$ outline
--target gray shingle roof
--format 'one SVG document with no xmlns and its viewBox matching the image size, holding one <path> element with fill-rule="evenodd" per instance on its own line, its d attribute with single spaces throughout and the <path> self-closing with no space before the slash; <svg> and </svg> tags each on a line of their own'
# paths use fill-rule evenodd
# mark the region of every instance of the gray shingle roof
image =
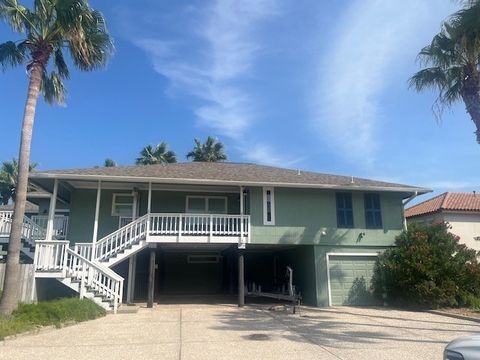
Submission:
<svg viewBox="0 0 480 360">
<path fill-rule="evenodd" d="M 251 185 L 259 184 L 280 186 L 319 187 L 330 187 L 351 189 L 360 188 L 366 188 L 410 192 L 428 192 L 428 189 L 405 185 L 345 176 L 334 175 L 245 163 L 238 163 L 220 162 L 216 163 L 194 162 L 170 164 L 91 168 L 44 171 L 38 171 L 31 174 L 31 178 L 94 179 L 103 179 L 111 181 L 140 179 L 144 181 L 175 182 L 206 184 L 204 183 L 221 183 Z"/>
</svg>

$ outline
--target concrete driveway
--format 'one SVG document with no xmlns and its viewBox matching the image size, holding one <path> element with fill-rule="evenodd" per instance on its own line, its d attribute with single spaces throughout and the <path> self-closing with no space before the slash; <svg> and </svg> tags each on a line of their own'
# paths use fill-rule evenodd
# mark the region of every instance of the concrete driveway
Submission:
<svg viewBox="0 0 480 360">
<path fill-rule="evenodd" d="M 161 305 L 152 310 L 141 308 L 137 314 L 109 315 L 105 318 L 56 330 L 47 330 L 35 335 L 23 336 L 0 343 L 0 359 L 176 359 L 289 359 L 320 359 L 324 360 L 337 359 L 441 359 L 443 348 L 453 338 L 479 331 L 480 324 L 427 313 L 392 310 L 341 307 L 324 309 L 307 308 L 294 315 L 268 310 L 263 306 L 238 309 L 235 305 Z"/>
</svg>

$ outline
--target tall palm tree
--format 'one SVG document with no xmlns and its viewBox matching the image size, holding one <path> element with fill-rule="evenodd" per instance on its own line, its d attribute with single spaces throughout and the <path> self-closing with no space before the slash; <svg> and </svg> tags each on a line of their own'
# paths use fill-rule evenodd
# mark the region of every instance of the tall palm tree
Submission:
<svg viewBox="0 0 480 360">
<path fill-rule="evenodd" d="M 227 160 L 227 156 L 224 151 L 224 145 L 212 136 L 209 136 L 203 144 L 199 139 L 195 138 L 194 141 L 195 145 L 192 151 L 187 154 L 187 159 L 191 159 L 195 162 L 219 162 Z"/>
<path fill-rule="evenodd" d="M 17 159 L 12 159 L 12 161 L 7 161 L 3 162 L 0 171 L 0 197 L 1 195 L 3 205 L 7 205 L 11 198 L 14 202 L 16 198 L 16 192 L 18 177 L 18 172 L 19 168 Z M 29 167 L 29 172 L 33 171 L 37 165 L 36 163 L 31 163 Z"/>
<path fill-rule="evenodd" d="M 148 145 L 141 150 L 140 155 L 136 160 L 136 164 L 139 165 L 165 164 L 166 163 L 175 163 L 177 162 L 176 158 L 176 154 L 172 151 L 168 151 L 168 145 L 166 142 L 162 142 L 156 146 Z"/>
<path fill-rule="evenodd" d="M 455 103 L 462 100 L 470 116 L 476 127 L 476 140 L 480 144 L 480 74 L 479 70 L 480 64 L 480 1 L 474 1 L 471 6 L 458 11 L 443 23 L 441 31 L 433 38 L 431 43 L 423 48 L 418 55 L 418 59 L 424 68 L 412 76 L 409 81 L 410 86 L 420 92 L 426 89 L 433 89 L 437 91 L 438 95 L 433 107 L 436 118 L 440 119 L 444 109 L 450 107 Z"/>
<path fill-rule="evenodd" d="M 10 236 L 3 295 L 0 305 L 0 313 L 8 317 L 17 306 L 17 282 L 19 267 L 19 256 L 22 225 L 25 208 L 31 143 L 35 113 L 38 98 L 41 93 L 48 103 L 61 103 L 65 100 L 63 80 L 68 79 L 70 74 L 64 56 L 64 51 L 68 51 L 75 66 L 82 71 L 90 71 L 105 65 L 113 50 L 113 44 L 107 31 L 103 15 L 90 7 L 87 0 L 34 0 L 30 7 L 22 5 L 16 0 L 0 0 L 0 17 L 23 39 L 16 41 L 10 41 L 0 44 L 0 64 L 3 69 L 12 66 L 24 65 L 28 73 L 28 91 L 23 120 L 19 153 L 18 179 L 12 227 Z"/>
</svg>

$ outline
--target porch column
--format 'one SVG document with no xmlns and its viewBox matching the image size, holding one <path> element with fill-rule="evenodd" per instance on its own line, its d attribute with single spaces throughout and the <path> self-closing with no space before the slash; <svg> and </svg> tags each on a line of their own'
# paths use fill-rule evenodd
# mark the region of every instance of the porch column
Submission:
<svg viewBox="0 0 480 360">
<path fill-rule="evenodd" d="M 147 303 L 147 307 L 149 308 L 153 308 L 155 287 L 155 266 L 156 250 L 156 246 L 151 248 L 150 247 L 149 269 L 148 288 Z"/>
<path fill-rule="evenodd" d="M 101 181 L 98 181 L 97 188 L 97 194 L 96 201 L 95 214 L 93 231 L 92 240 L 92 260 L 96 258 L 95 249 L 95 247 L 98 235 L 98 224 L 100 207 L 101 193 Z"/>
<path fill-rule="evenodd" d="M 134 302 L 135 281 L 136 273 L 136 253 L 129 258 L 128 278 L 127 287 L 127 304 L 130 304 Z"/>
<path fill-rule="evenodd" d="M 245 299 L 244 268 L 244 255 L 243 251 L 239 250 L 238 253 L 238 306 L 242 308 L 245 304 Z"/>
<path fill-rule="evenodd" d="M 244 201 L 243 186 L 240 186 L 240 216 L 241 214 L 240 223 L 240 235 L 239 248 L 243 248 L 245 247 L 244 240 L 244 221 L 243 217 L 244 213 Z"/>
<path fill-rule="evenodd" d="M 147 212 L 148 218 L 147 216 L 146 231 L 146 241 L 148 242 L 149 235 L 150 229 L 150 219 L 151 207 L 152 189 L 152 184 L 153 183 L 149 182 L 148 187 L 148 193 L 147 208 Z"/>
<path fill-rule="evenodd" d="M 48 218 L 47 223 L 46 236 L 46 240 L 53 240 L 53 233 L 55 214 L 58 189 L 58 179 L 54 179 L 54 184 L 53 193 L 50 199 Z"/>
</svg>

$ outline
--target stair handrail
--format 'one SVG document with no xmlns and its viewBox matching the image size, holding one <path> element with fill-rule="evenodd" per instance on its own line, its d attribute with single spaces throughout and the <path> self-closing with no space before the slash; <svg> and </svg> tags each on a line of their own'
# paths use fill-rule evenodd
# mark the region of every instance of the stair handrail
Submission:
<svg viewBox="0 0 480 360">
<path fill-rule="evenodd" d="M 102 238 L 96 242 L 92 252 L 92 260 L 100 261 L 107 259 L 133 243 L 139 238 L 147 235 L 147 227 L 150 214 L 146 214 Z"/>
<path fill-rule="evenodd" d="M 113 310 L 115 314 L 123 298 L 123 286 L 124 278 L 105 266 L 95 261 L 91 261 L 77 253 L 69 247 L 66 247 L 66 258 L 71 257 L 70 259 L 65 261 L 66 270 L 80 278 L 80 296 L 83 297 L 86 285 L 94 285 L 97 289 L 101 290 L 109 296 L 113 302 Z M 97 272 L 102 276 L 98 276 Z"/>
<path fill-rule="evenodd" d="M 22 226 L 22 236 L 27 242 L 31 247 L 35 246 L 35 240 L 44 240 L 46 235 L 46 229 L 41 227 L 26 216 L 24 216 Z M 13 221 L 13 211 L 4 211 L 0 213 L 0 228 L 2 234 L 10 234 Z"/>
</svg>

